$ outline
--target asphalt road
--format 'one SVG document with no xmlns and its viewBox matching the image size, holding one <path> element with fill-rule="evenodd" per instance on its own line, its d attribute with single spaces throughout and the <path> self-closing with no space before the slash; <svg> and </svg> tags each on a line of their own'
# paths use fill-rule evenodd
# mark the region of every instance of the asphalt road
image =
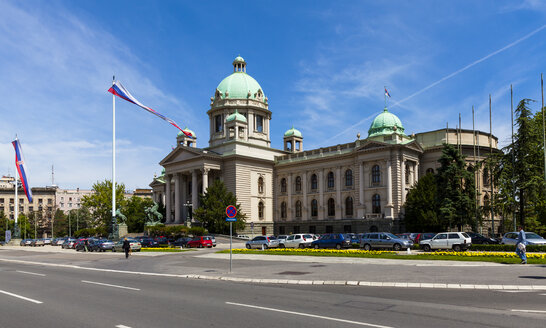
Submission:
<svg viewBox="0 0 546 328">
<path fill-rule="evenodd" d="M 102 271 L 0 261 L 0 327 L 193 327 L 452 327 L 546 327 L 546 291 L 466 290 L 352 286 L 317 286 L 240 283 Z M 199 252 L 150 257 L 134 257 L 127 260 L 115 255 L 82 254 L 32 253 L 16 251 L 1 251 L 0 256 L 51 263 L 61 262 L 81 265 L 87 267 L 98 267 L 131 271 L 172 271 L 175 263 L 182 263 L 186 270 L 194 260 L 204 270 L 203 258 L 195 257 Z M 215 264 L 225 267 L 226 261 L 215 259 Z M 259 267 L 260 261 L 248 261 L 248 265 Z M 444 267 L 445 275 L 449 275 L 450 267 Z M 245 262 L 237 264 L 241 270 Z M 393 266 L 381 266 L 390 270 Z"/>
</svg>

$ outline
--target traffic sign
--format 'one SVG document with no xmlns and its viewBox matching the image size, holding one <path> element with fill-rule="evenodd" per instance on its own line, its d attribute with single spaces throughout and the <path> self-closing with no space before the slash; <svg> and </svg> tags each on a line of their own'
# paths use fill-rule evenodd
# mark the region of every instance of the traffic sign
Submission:
<svg viewBox="0 0 546 328">
<path fill-rule="evenodd" d="M 226 207 L 226 214 L 228 218 L 235 218 L 237 214 L 237 210 L 235 206 L 231 205 L 230 205 Z"/>
<path fill-rule="evenodd" d="M 238 220 L 235 218 L 228 218 L 230 217 L 226 218 L 226 222 L 235 222 Z"/>
</svg>

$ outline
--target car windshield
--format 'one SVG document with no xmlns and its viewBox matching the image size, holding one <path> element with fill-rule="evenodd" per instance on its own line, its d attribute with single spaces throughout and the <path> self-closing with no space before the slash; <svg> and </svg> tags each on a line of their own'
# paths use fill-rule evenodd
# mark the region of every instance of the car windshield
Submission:
<svg viewBox="0 0 546 328">
<path fill-rule="evenodd" d="M 526 238 L 529 239 L 543 239 L 543 238 L 535 233 L 529 232 L 524 233 L 526 234 Z"/>
<path fill-rule="evenodd" d="M 386 233 L 384 234 L 393 239 L 398 239 L 400 238 L 391 233 Z"/>
</svg>

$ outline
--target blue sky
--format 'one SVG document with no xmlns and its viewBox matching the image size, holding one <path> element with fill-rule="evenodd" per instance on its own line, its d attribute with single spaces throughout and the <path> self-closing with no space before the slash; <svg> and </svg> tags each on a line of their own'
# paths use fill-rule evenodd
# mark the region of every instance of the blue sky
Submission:
<svg viewBox="0 0 546 328">
<path fill-rule="evenodd" d="M 239 53 L 247 62 L 247 72 L 259 82 L 268 98 L 273 117 L 271 122 L 273 147 L 282 148 L 282 134 L 293 125 L 303 132 L 305 150 L 354 141 L 358 132 L 365 137 L 372 120 L 384 107 L 383 87 L 387 86 L 391 95 L 389 110 L 399 116 L 408 134 L 456 126 L 461 112 L 463 128 L 472 129 L 471 107 L 476 106 L 476 128 L 489 132 L 488 95 L 493 97 L 493 132 L 504 146 L 510 137 L 510 83 L 514 88 L 515 103 L 523 98 L 535 99 L 533 110 L 540 109 L 540 73 L 546 72 L 546 5 L 541 1 L 281 1 L 10 1 L 0 0 L 0 174 L 15 174 L 12 140 L 17 134 L 22 143 L 32 186 L 51 185 L 51 165 L 55 166 L 55 183 L 62 188 L 90 188 L 94 182 L 111 178 L 112 96 L 107 93 L 113 74 L 142 102 L 196 132 L 199 148 L 208 146 L 208 118 L 209 100 L 220 81 L 232 72 L 231 62 Z M 168 154 L 175 143 L 177 129 L 130 103 L 116 101 L 117 123 L 117 181 L 125 183 L 128 189 L 147 187 L 155 174 L 161 172 L 158 162 Z"/>
</svg>

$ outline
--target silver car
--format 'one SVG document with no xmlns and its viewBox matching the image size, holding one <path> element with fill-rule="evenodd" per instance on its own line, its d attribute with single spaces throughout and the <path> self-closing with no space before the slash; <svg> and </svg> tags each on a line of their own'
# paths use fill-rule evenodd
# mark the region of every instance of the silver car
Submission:
<svg viewBox="0 0 546 328">
<path fill-rule="evenodd" d="M 432 250 L 441 249 L 452 249 L 456 252 L 465 251 L 472 246 L 471 237 L 467 233 L 463 232 L 442 232 L 444 233 L 439 233 L 431 239 L 423 240 L 420 241 L 419 244 L 422 249 L 427 252 Z"/>
<path fill-rule="evenodd" d="M 385 232 L 376 232 L 372 233 L 367 233 L 363 235 L 359 246 L 365 250 L 370 250 L 373 248 L 383 248 L 392 249 L 396 251 L 401 251 L 399 250 L 410 248 L 413 246 L 413 242 L 399 237 L 391 233 Z"/>
<path fill-rule="evenodd" d="M 310 247 L 312 242 L 317 239 L 311 234 L 295 234 L 289 236 L 284 240 L 281 243 L 279 240 L 279 247 L 282 248 L 305 248 Z"/>
<path fill-rule="evenodd" d="M 528 245 L 546 245 L 546 239 L 533 232 L 525 232 L 526 240 Z M 501 244 L 515 245 L 517 242 L 519 232 L 509 232 L 504 235 L 501 241 Z"/>
<path fill-rule="evenodd" d="M 246 243 L 246 247 L 247 249 L 256 248 L 261 248 L 265 249 L 270 248 L 276 248 L 279 246 L 279 242 L 277 239 L 273 239 L 266 236 L 258 236 L 247 242 Z"/>
</svg>

